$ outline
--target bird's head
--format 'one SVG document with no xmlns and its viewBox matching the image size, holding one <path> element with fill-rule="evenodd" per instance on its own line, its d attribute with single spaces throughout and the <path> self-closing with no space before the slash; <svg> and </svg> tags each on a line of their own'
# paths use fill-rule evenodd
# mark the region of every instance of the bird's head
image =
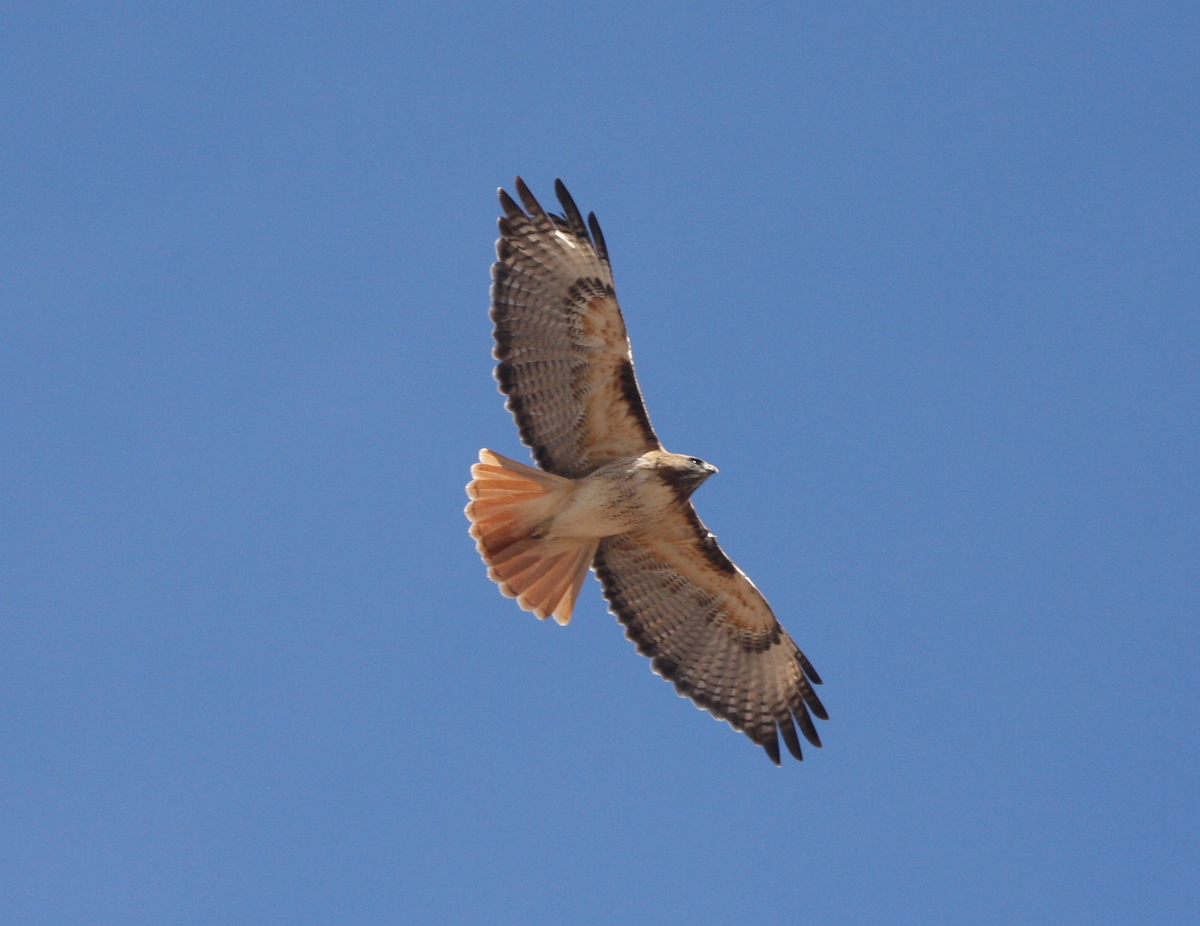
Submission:
<svg viewBox="0 0 1200 926">
<path fill-rule="evenodd" d="M 642 465 L 654 472 L 661 481 L 675 491 L 681 501 L 686 501 L 691 495 L 707 478 L 718 472 L 716 467 L 696 457 L 662 451 L 653 451 L 642 456 Z"/>
</svg>

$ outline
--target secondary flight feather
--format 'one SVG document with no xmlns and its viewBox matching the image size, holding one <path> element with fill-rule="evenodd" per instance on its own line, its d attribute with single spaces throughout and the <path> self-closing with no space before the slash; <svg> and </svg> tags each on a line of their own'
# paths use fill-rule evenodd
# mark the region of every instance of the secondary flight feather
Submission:
<svg viewBox="0 0 1200 926">
<path fill-rule="evenodd" d="M 482 449 L 468 488 L 471 534 L 500 591 L 540 617 L 567 624 L 589 568 L 595 571 L 613 613 L 657 674 L 674 683 L 677 691 L 762 746 L 775 764 L 780 764 L 780 737 L 795 759 L 803 758 L 797 730 L 814 746 L 821 745 L 811 717 L 828 718 L 813 688 L 821 678 L 776 619 L 759 590 L 724 553 L 697 515 L 690 496 L 717 469 L 700 459 L 666 451 L 651 425 L 634 372 L 631 349 L 616 294 L 606 245 L 594 213 L 585 221 L 561 180 L 554 185 L 563 214 L 548 213 L 517 177 L 518 205 L 503 189 L 491 307 L 499 387 L 538 469 Z"/>
</svg>

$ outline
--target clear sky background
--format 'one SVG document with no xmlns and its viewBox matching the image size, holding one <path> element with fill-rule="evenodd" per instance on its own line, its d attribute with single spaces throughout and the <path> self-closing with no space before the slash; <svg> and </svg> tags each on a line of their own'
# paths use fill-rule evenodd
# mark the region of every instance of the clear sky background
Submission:
<svg viewBox="0 0 1200 926">
<path fill-rule="evenodd" d="M 1192 924 L 1200 921 L 1197 403 L 1200 338 L 1200 6 L 1194 3 L 48 3 L 5 3 L 0 20 L 0 922 L 19 924 L 855 924 Z M 650 413 L 666 445 L 719 465 L 696 505 L 825 678 L 825 747 L 777 770 L 756 746 L 676 696 L 627 642 L 590 578 L 570 627 L 536 622 L 487 582 L 462 515 L 469 466 L 481 446 L 527 460 L 492 380 L 487 295 L 499 187 L 519 172 L 547 203 L 557 175 L 603 223 Z"/>
</svg>

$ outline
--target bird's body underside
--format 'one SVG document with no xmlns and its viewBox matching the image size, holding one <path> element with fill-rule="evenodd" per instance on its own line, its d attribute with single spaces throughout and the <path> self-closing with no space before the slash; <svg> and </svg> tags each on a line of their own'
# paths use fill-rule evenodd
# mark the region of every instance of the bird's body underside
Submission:
<svg viewBox="0 0 1200 926">
<path fill-rule="evenodd" d="M 752 738 L 779 764 L 779 735 L 795 758 L 802 758 L 796 727 L 814 745 L 821 745 L 809 714 L 828 717 L 812 687 L 821 680 L 775 618 L 758 589 L 726 556 L 696 514 L 689 497 L 716 468 L 695 458 L 669 453 L 661 446 L 641 400 L 625 328 L 617 302 L 605 242 L 593 214 L 586 225 L 560 180 L 555 187 L 565 215 L 546 213 L 518 178 L 523 211 L 504 191 L 492 295 L 497 380 L 539 470 L 484 449 L 472 470 L 467 513 L 478 549 L 503 593 L 540 617 L 567 623 L 589 567 L 596 572 L 613 612 L 656 672 L 674 683 L 678 692 Z"/>
<path fill-rule="evenodd" d="M 553 615 L 560 624 L 567 623 L 583 580 L 602 538 L 644 531 L 680 509 L 694 488 L 716 469 L 701 461 L 662 451 L 650 451 L 638 457 L 618 459 L 602 465 L 583 478 L 569 479 L 546 473 L 483 449 L 478 463 L 472 467 L 473 479 L 466 490 L 472 500 L 466 510 L 479 551 L 490 567 L 489 575 L 500 584 L 502 592 L 542 618 Z"/>
</svg>

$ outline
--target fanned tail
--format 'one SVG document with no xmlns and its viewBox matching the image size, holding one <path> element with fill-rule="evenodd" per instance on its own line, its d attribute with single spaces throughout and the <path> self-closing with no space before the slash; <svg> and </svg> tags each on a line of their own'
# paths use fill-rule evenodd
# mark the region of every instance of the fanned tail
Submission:
<svg viewBox="0 0 1200 926">
<path fill-rule="evenodd" d="M 537 533 L 550 521 L 575 484 L 572 480 L 530 467 L 485 449 L 480 451 L 480 462 L 472 466 L 472 481 L 466 488 L 471 500 L 464 511 L 472 524 L 470 532 L 488 569 L 489 578 L 498 583 L 503 595 L 514 598 L 523 609 L 533 611 L 540 620 L 552 616 L 560 625 L 568 622 L 599 541 L 543 541 Z"/>
</svg>

